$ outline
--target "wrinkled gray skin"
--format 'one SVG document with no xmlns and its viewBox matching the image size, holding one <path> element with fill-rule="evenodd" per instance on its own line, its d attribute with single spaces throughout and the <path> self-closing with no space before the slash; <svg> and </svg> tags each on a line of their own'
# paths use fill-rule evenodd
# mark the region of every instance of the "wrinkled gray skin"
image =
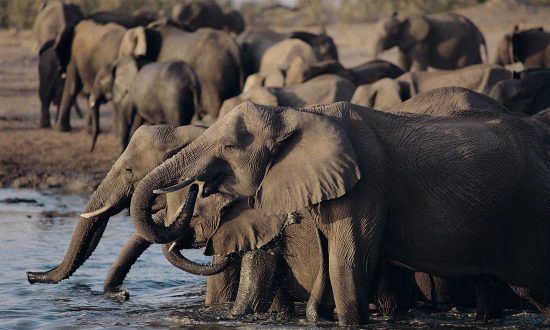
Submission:
<svg viewBox="0 0 550 330">
<path fill-rule="evenodd" d="M 118 133 L 120 137 L 121 153 L 127 145 L 133 131 L 140 125 L 134 121 L 144 121 L 150 124 L 167 124 L 175 126 L 189 125 L 194 113 L 198 112 L 201 92 L 200 84 L 192 68 L 183 61 L 174 60 L 163 62 L 151 63 L 141 66 L 138 60 L 129 56 L 120 58 L 114 63 L 98 73 L 95 79 L 93 88 L 89 98 L 89 105 L 93 112 L 93 124 L 92 151 L 96 141 L 99 128 L 99 107 L 102 102 L 112 101 L 115 109 L 115 122 L 118 126 Z"/>
<path fill-rule="evenodd" d="M 43 3 L 35 20 L 33 29 L 35 34 L 37 45 L 37 49 L 41 48 L 47 41 L 56 40 L 66 28 L 66 27 L 75 25 L 84 18 L 82 13 L 77 5 L 61 2 L 63 1 L 52 1 L 48 3 Z"/>
<path fill-rule="evenodd" d="M 526 69 L 544 67 L 550 67 L 550 33 L 546 32 L 541 28 L 537 28 L 519 31 L 517 24 L 511 33 L 506 34 L 498 44 L 494 61 L 496 64 L 503 65 L 510 64 L 520 61 Z"/>
<path fill-rule="evenodd" d="M 436 71 L 409 72 L 402 75 L 395 79 L 384 78 L 372 84 L 359 86 L 356 90 L 351 102 L 357 104 L 378 109 L 387 109 L 418 94 L 437 88 L 454 86 L 466 88 L 487 95 L 498 82 L 512 77 L 512 72 L 498 66 L 493 65 L 479 64 L 456 70 Z"/>
<path fill-rule="evenodd" d="M 235 10 L 224 12 L 222 8 L 213 0 L 184 0 L 179 4 L 175 5 L 171 13 L 171 19 L 188 31 L 195 32 L 198 28 L 207 27 L 220 30 L 224 30 L 238 34 L 244 30 L 245 24 L 243 19 L 239 12 Z"/>
<path fill-rule="evenodd" d="M 273 88 L 257 87 L 225 101 L 220 110 L 220 118 L 224 116 L 239 104 L 247 100 L 260 104 L 275 106 L 301 107 L 324 104 L 328 104 L 340 101 L 350 101 L 356 88 L 351 82 L 339 76 L 333 75 L 320 75 L 302 84 L 280 88 Z"/>
<path fill-rule="evenodd" d="M 55 126 L 56 130 L 66 131 L 70 131 L 70 108 L 74 102 L 78 93 L 82 92 L 88 96 L 91 92 L 95 77 L 98 71 L 103 68 L 114 62 L 118 56 L 119 48 L 126 30 L 124 27 L 114 23 L 110 23 L 103 25 L 98 24 L 90 20 L 82 20 L 74 29 L 70 27 L 64 30 L 55 47 L 61 66 L 61 72 L 66 72 L 66 77 L 61 101 L 60 105 L 59 116 Z M 89 110 L 87 114 L 92 114 Z"/>
<path fill-rule="evenodd" d="M 400 17 L 395 13 L 388 18 L 380 20 L 376 28 L 374 54 L 378 55 L 384 50 L 397 46 L 399 50 L 399 66 L 405 71 L 424 71 L 429 67 L 447 70 L 461 68 L 482 62 L 480 46 L 484 46 L 486 58 L 487 50 L 484 37 L 478 28 L 466 17 L 453 13 L 441 13 L 421 16 L 417 15 Z"/>
<path fill-rule="evenodd" d="M 95 249 L 111 216 L 115 215 L 129 206 L 131 196 L 139 181 L 150 171 L 167 158 L 174 154 L 205 131 L 205 127 L 189 126 L 175 127 L 158 125 L 160 126 L 142 126 L 137 130 L 128 147 L 117 160 L 89 200 L 84 210 L 85 214 L 101 209 L 103 213 L 80 218 L 77 224 L 63 261 L 57 267 L 45 272 L 28 272 L 27 276 L 30 283 L 57 283 L 69 277 L 82 265 Z M 155 198 L 155 213 L 158 221 L 162 221 L 161 212 L 165 207 L 167 198 Z M 134 242 L 133 254 L 138 256 L 147 246 L 146 242 L 138 237 Z M 190 225 L 187 223 L 178 223 L 167 227 L 179 233 Z M 184 207 L 182 217 L 193 213 L 188 208 Z M 117 276 L 110 276 L 108 283 L 116 281 Z M 115 285 L 106 285 L 106 289 L 110 289 Z"/>
<path fill-rule="evenodd" d="M 322 74 L 336 74 L 353 82 L 356 86 L 372 83 L 383 78 L 396 78 L 400 76 L 404 73 L 400 68 L 393 64 L 383 60 L 373 60 L 348 69 L 344 68 L 340 63 L 333 60 L 324 61 L 306 64 L 301 58 L 297 58 L 291 64 L 285 74 L 285 86 L 302 83 Z"/>
<path fill-rule="evenodd" d="M 388 259 L 417 270 L 439 276 L 496 276 L 542 311 L 547 312 L 550 305 L 549 271 L 550 267 L 550 230 L 546 222 L 550 215 L 546 197 L 550 194 L 550 162 L 545 150 L 523 118 L 502 113 L 499 105 L 488 107 L 493 102 L 490 98 L 463 89 L 463 94 L 472 93 L 471 115 L 439 117 L 389 114 L 343 102 L 331 105 L 300 109 L 277 108 L 244 103 L 219 120 L 188 146 L 148 174 L 139 184 L 133 195 L 130 209 L 137 233 L 149 242 L 166 243 L 178 238 L 177 233 L 155 224 L 150 211 L 156 194 L 179 189 L 198 179 L 215 190 L 253 198 L 256 209 L 270 215 L 310 212 L 316 217 L 315 228 L 328 248 L 320 251 L 328 261 L 327 267 L 320 267 L 308 304 L 308 310 L 317 308 L 330 283 L 340 324 L 364 324 L 368 317 L 368 296 L 381 253 Z M 444 88 L 434 91 L 429 99 L 435 107 L 440 107 L 453 89 Z M 211 253 L 229 252 L 212 248 Z"/>
<path fill-rule="evenodd" d="M 313 49 L 317 59 L 320 61 L 329 60 L 338 60 L 338 54 L 336 46 L 331 37 L 327 35 L 323 28 L 320 34 L 316 34 L 308 32 L 297 31 L 286 33 L 280 33 L 267 29 L 248 29 L 240 34 L 236 39 L 243 54 L 246 75 L 252 74 L 259 71 L 262 59 L 265 52 L 273 45 L 283 40 L 291 38 L 299 39 L 309 44 Z"/>
<path fill-rule="evenodd" d="M 189 64 L 195 72 L 201 84 L 201 94 L 200 111 L 197 115 L 198 118 L 208 122 L 217 119 L 219 109 L 223 101 L 239 93 L 244 81 L 240 52 L 238 46 L 231 36 L 225 32 L 206 28 L 200 29 L 195 32 L 188 32 L 161 23 L 153 28 L 136 28 L 128 30 L 124 37 L 120 46 L 120 56 L 130 55 L 135 57 L 144 56 L 147 60 L 160 62 L 170 60 L 180 60 Z"/>
<path fill-rule="evenodd" d="M 505 106 L 511 111 L 532 115 L 546 108 L 550 107 L 550 69 L 529 69 L 520 73 L 519 79 L 510 79 L 501 81 L 494 86 L 489 94 L 493 98 Z"/>
</svg>

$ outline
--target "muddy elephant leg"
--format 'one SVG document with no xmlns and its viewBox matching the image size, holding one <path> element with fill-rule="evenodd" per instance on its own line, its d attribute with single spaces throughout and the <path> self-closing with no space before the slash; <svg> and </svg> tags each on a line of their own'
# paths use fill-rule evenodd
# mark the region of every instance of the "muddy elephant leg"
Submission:
<svg viewBox="0 0 550 330">
<path fill-rule="evenodd" d="M 280 253 L 275 249 L 268 251 L 261 249 L 260 250 L 250 251 L 245 254 L 242 259 L 239 286 L 236 300 L 233 308 L 231 312 L 232 316 L 240 316 L 250 312 L 267 312 L 273 301 L 276 292 L 275 285 L 278 272 L 277 272 L 280 262 Z"/>
<path fill-rule="evenodd" d="M 151 244 L 138 235 L 134 233 L 129 240 L 128 240 L 110 269 L 104 284 L 104 292 L 107 296 L 122 300 L 127 300 L 129 297 L 129 292 L 121 286 L 131 267 L 141 255 Z"/>
<path fill-rule="evenodd" d="M 60 131 L 71 131 L 70 120 L 70 108 L 74 103 L 78 94 L 82 88 L 82 84 L 78 75 L 76 67 L 74 63 L 70 63 L 67 70 L 66 78 L 61 101 L 58 110 L 58 115 L 57 115 L 55 128 Z"/>
<path fill-rule="evenodd" d="M 276 313 L 289 317 L 294 314 L 294 302 L 292 298 L 289 294 L 286 288 L 285 289 L 280 283 L 270 308 L 269 311 L 270 312 Z"/>
<path fill-rule="evenodd" d="M 205 305 L 209 306 L 212 305 L 226 303 L 235 300 L 238 291 L 241 262 L 240 258 L 232 258 L 231 264 L 222 272 L 216 275 L 208 276 L 207 281 L 207 288 L 205 301 Z M 222 261 L 225 257 L 217 256 L 213 256 L 212 261 L 212 265 Z"/>
<path fill-rule="evenodd" d="M 319 270 L 306 307 L 306 317 L 309 322 L 316 323 L 324 319 L 329 320 L 333 320 L 334 304 L 332 297 L 332 289 L 330 285 L 329 275 L 328 244 L 326 237 L 317 229 L 315 229 L 319 250 Z"/>
<path fill-rule="evenodd" d="M 47 128 L 51 127 L 50 120 L 50 109 L 49 111 L 50 106 L 50 102 L 49 100 L 47 101 L 42 101 L 41 104 L 41 115 L 39 127 L 46 128 Z"/>
</svg>

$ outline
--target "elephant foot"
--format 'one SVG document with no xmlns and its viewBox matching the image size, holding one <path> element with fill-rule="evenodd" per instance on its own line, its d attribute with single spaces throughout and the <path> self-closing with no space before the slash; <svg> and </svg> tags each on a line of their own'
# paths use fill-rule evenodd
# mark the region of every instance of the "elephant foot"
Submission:
<svg viewBox="0 0 550 330">
<path fill-rule="evenodd" d="M 39 125 L 38 124 L 39 128 L 50 128 L 51 126 L 50 122 L 48 121 L 41 121 Z"/>
<path fill-rule="evenodd" d="M 104 295 L 108 298 L 111 299 L 118 301 L 125 301 L 129 300 L 130 295 L 129 291 L 125 288 L 121 286 L 119 286 L 114 288 L 110 289 L 104 291 Z"/>
<path fill-rule="evenodd" d="M 325 321 L 334 322 L 334 306 L 323 305 L 314 303 L 308 302 L 306 309 L 306 319 L 311 323 L 317 323 Z"/>
<path fill-rule="evenodd" d="M 273 313 L 277 313 L 283 317 L 290 318 L 294 313 L 294 302 L 289 295 L 279 290 L 274 299 L 269 310 L 269 312 Z"/>
<path fill-rule="evenodd" d="M 55 130 L 62 132 L 67 132 L 71 131 L 71 127 L 70 124 L 56 124 L 54 128 L 55 128 Z"/>
</svg>

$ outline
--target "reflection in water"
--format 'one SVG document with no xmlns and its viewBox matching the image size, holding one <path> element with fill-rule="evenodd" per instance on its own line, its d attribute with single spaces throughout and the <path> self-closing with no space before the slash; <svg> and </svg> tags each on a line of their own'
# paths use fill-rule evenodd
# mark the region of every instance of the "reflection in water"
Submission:
<svg viewBox="0 0 550 330">
<path fill-rule="evenodd" d="M 305 319 L 282 319 L 268 314 L 251 316 L 238 320 L 233 320 L 227 316 L 230 306 L 203 307 L 206 278 L 187 274 L 174 268 L 164 259 L 160 246 L 151 246 L 132 268 L 124 283 L 130 294 L 130 300 L 122 303 L 103 296 L 102 287 L 109 268 L 133 230 L 130 219 L 124 213 L 111 219 L 95 252 L 71 278 L 55 285 L 28 284 L 25 271 L 45 271 L 59 264 L 65 253 L 80 213 L 87 200 L 76 196 L 60 196 L 28 190 L 0 189 L 0 201 L 11 198 L 35 199 L 36 203 L 0 203 L 0 328 L 19 328 L 83 326 L 94 327 L 137 326 L 156 327 L 183 326 L 197 324 L 213 324 L 254 328 L 260 325 L 271 327 L 282 325 L 287 326 L 306 326 Z M 426 314 L 417 309 L 393 321 L 374 318 L 375 327 L 388 328 L 417 326 L 426 327 L 486 327 L 489 325 L 476 322 L 472 311 L 460 312 L 453 310 L 447 313 Z M 490 327 L 540 326 L 544 320 L 539 314 L 508 312 L 505 320 L 491 323 Z M 185 253 L 194 259 L 203 262 L 209 261 L 199 250 L 192 250 Z M 303 306 L 298 306 L 298 315 L 304 315 Z"/>
</svg>

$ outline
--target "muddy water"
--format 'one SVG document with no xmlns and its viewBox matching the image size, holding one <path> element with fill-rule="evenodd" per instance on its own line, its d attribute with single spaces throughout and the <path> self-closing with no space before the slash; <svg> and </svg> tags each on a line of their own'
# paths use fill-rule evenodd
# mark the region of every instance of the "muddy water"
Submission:
<svg viewBox="0 0 550 330">
<path fill-rule="evenodd" d="M 302 318 L 283 319 L 266 314 L 235 320 L 227 316 L 228 306 L 209 308 L 203 306 L 206 278 L 186 274 L 170 266 L 163 257 L 159 246 L 150 247 L 132 268 L 125 282 L 125 287 L 130 291 L 130 301 L 120 302 L 102 296 L 102 285 L 108 269 L 132 231 L 132 223 L 127 215 L 119 215 L 112 218 L 97 249 L 87 262 L 69 279 L 55 285 L 28 284 L 25 274 L 27 270 L 40 271 L 56 266 L 62 259 L 80 213 L 85 205 L 86 199 L 75 196 L 58 196 L 47 192 L 13 189 L 0 189 L 0 328 L 55 328 L 72 326 L 83 327 L 161 327 L 199 325 L 220 325 L 246 328 L 299 327 L 308 326 Z M 543 326 L 544 320 L 539 314 L 517 311 L 507 311 L 505 319 L 497 322 L 486 324 L 476 322 L 472 311 L 453 310 L 443 313 L 428 313 L 427 309 L 418 308 L 392 320 L 374 317 L 372 325 L 379 328 L 438 327 L 483 328 L 534 328 Z M 200 250 L 190 250 L 185 253 L 194 260 L 207 261 Z M 299 306 L 298 310 L 303 316 L 303 306 Z M 328 327 L 336 325 L 328 323 Z"/>
</svg>

